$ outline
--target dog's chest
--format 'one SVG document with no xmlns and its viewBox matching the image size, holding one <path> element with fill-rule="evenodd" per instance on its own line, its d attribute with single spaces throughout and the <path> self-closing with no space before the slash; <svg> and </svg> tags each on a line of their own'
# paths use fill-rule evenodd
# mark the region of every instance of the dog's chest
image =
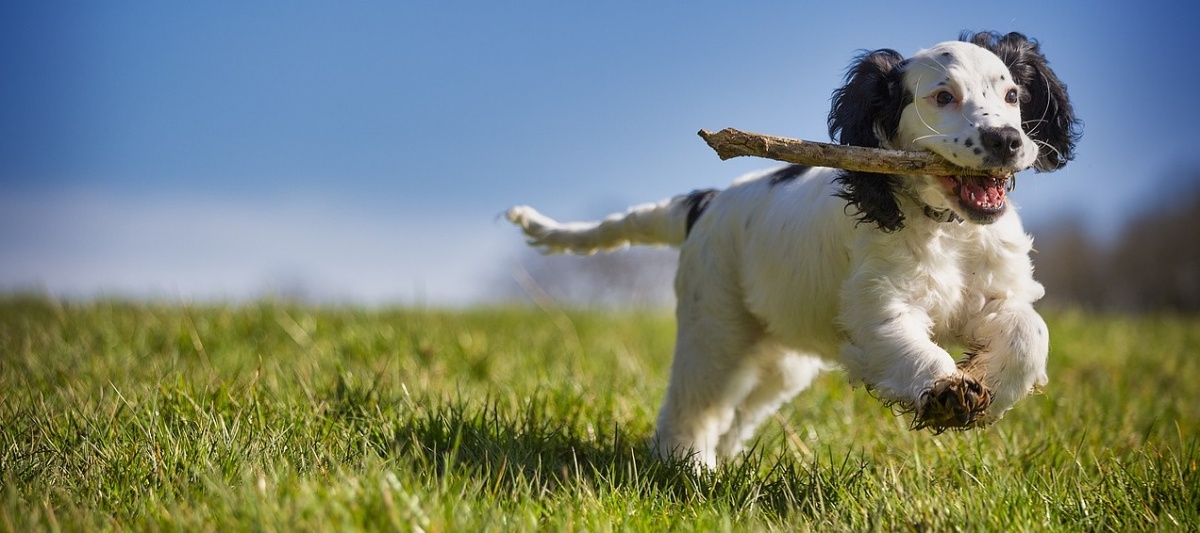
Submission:
<svg viewBox="0 0 1200 533">
<path fill-rule="evenodd" d="M 925 311 L 932 322 L 935 338 L 955 338 L 963 323 L 970 317 L 980 312 L 989 299 L 1003 297 L 1003 291 L 997 284 L 1003 284 L 1006 277 L 1003 273 L 1009 270 L 1004 254 L 997 254 L 997 237 L 986 231 L 945 231 L 937 234 L 925 241 L 923 246 L 911 246 L 911 270 L 901 269 L 897 272 L 898 282 L 911 303 Z"/>
</svg>

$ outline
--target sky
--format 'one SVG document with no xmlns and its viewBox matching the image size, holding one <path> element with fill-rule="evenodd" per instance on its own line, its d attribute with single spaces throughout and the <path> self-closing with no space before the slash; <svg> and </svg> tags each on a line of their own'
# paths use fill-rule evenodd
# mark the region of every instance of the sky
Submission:
<svg viewBox="0 0 1200 533">
<path fill-rule="evenodd" d="M 1015 199 L 1033 232 L 1075 218 L 1097 239 L 1112 239 L 1130 217 L 1153 208 L 1200 168 L 1198 74 L 1192 43 L 1196 17 L 1184 3 L 1009 2 L 826 2 L 387 2 L 132 2 L 100 2 L 6 2 L 0 5 L 0 291 L 41 291 L 64 297 L 144 297 L 188 301 L 245 299 L 290 290 L 323 299 L 370 304 L 457 306 L 487 301 L 521 255 L 523 239 L 498 216 L 512 204 L 530 204 L 559 219 L 590 218 L 698 188 L 724 186 L 741 173 L 774 165 L 765 159 L 720 161 L 694 133 L 726 127 L 825 141 L 829 97 L 858 51 L 890 47 L 907 56 L 967 30 L 1019 31 L 1037 40 L 1067 89 L 1085 128 L 1075 161 L 1056 173 L 1019 175 Z"/>
</svg>

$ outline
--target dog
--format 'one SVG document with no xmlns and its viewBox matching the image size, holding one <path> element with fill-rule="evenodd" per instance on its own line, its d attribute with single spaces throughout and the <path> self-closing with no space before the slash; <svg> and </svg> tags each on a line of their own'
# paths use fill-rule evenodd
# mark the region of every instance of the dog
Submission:
<svg viewBox="0 0 1200 533">
<path fill-rule="evenodd" d="M 1018 400 L 1047 384 L 1048 327 L 1032 306 L 1045 292 L 1032 275 L 1031 242 L 1009 197 L 1018 170 L 1054 171 L 1072 160 L 1081 129 L 1064 85 L 1052 71 L 1037 42 L 1019 33 L 979 32 L 923 50 L 906 59 L 890 48 L 861 53 L 846 71 L 844 85 L 834 91 L 827 123 L 831 139 L 843 145 L 932 152 L 980 175 L 946 176 L 898 176 L 793 165 L 745 176 L 723 190 L 698 190 L 656 203 L 640 205 L 597 222 L 560 223 L 524 205 L 511 208 L 505 215 L 543 252 L 587 254 L 632 245 L 668 245 L 681 250 L 675 282 L 677 339 L 667 390 L 651 446 L 663 458 L 683 458 L 709 468 L 740 453 L 761 422 L 813 381 L 820 371 L 836 366 L 896 412 L 912 414 L 912 429 L 948 430 L 984 427 L 1001 418 Z M 958 362 L 944 346 L 963 346 L 964 354 Z"/>
</svg>

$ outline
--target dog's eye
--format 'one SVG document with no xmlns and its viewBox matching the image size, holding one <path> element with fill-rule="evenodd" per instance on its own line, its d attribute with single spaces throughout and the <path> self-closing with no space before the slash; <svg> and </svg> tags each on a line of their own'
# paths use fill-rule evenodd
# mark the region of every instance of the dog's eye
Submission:
<svg viewBox="0 0 1200 533">
<path fill-rule="evenodd" d="M 939 107 L 943 107 L 951 104 L 955 101 L 955 97 L 948 91 L 940 91 L 934 95 L 934 101 Z"/>
<path fill-rule="evenodd" d="M 1017 89 L 1013 88 L 1008 91 L 1005 97 L 1005 101 L 1010 104 L 1017 104 L 1019 101 L 1019 94 Z"/>
</svg>

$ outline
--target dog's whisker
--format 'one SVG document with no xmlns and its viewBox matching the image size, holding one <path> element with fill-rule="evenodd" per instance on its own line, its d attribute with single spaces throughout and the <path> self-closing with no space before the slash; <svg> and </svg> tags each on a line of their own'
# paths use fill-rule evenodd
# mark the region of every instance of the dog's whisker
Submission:
<svg viewBox="0 0 1200 533">
<path fill-rule="evenodd" d="M 922 114 L 921 115 L 920 107 L 914 107 L 917 117 L 925 128 L 932 132 L 931 136 L 942 135 L 939 131 L 927 122 Z M 919 86 L 921 79 L 920 75 L 917 79 L 917 83 Z M 920 139 L 915 139 L 911 142 L 915 142 Z"/>
<path fill-rule="evenodd" d="M 1026 134 L 1031 137 L 1036 136 L 1040 128 L 1048 122 L 1042 119 L 1032 119 L 1030 120 L 1021 121 L 1022 130 L 1026 130 Z"/>
<path fill-rule="evenodd" d="M 935 61 L 933 61 L 928 63 L 930 67 L 935 70 L 949 77 L 950 73 L 946 66 L 942 65 Z"/>
<path fill-rule="evenodd" d="M 1039 146 L 1048 149 L 1055 154 L 1057 159 L 1061 161 L 1064 159 L 1062 152 L 1051 144 L 1045 141 L 1034 139 L 1033 138 L 1033 142 Z"/>
<path fill-rule="evenodd" d="M 1039 128 L 1043 125 L 1049 124 L 1049 122 L 1046 118 L 1051 111 L 1051 107 L 1057 107 L 1057 105 L 1052 98 L 1048 97 L 1047 101 L 1042 110 L 1042 115 L 1035 121 L 1026 121 L 1029 122 L 1034 122 L 1037 124 L 1030 130 L 1029 135 L 1032 136 L 1037 134 Z M 1048 96 L 1051 90 L 1050 83 L 1048 79 L 1045 80 L 1046 92 Z M 1057 109 L 1054 109 L 1055 113 L 1057 114 Z M 1024 126 L 1025 122 L 1022 123 Z"/>
<path fill-rule="evenodd" d="M 942 137 L 943 138 L 947 137 L 947 134 L 935 133 L 933 134 L 925 135 L 917 137 L 912 140 L 913 143 L 921 141 L 926 139 Z"/>
<path fill-rule="evenodd" d="M 921 115 L 919 108 L 915 108 L 917 116 L 923 126 L 931 132 L 933 132 L 929 135 L 942 135 L 940 132 L 925 120 L 924 116 Z"/>
</svg>

